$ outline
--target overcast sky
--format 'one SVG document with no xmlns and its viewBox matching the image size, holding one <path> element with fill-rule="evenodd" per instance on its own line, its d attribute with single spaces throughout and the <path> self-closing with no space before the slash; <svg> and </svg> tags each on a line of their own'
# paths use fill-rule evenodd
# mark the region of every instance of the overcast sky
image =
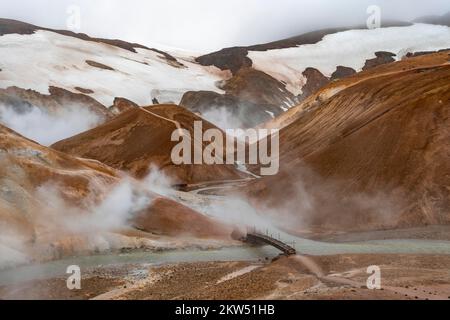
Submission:
<svg viewBox="0 0 450 320">
<path fill-rule="evenodd" d="M 369 5 L 380 5 L 383 19 L 411 20 L 419 16 L 436 14 L 440 15 L 450 11 L 450 0 L 265 0 L 0 0 L 0 17 L 16 19 L 47 27 L 66 29 L 68 17 L 67 10 L 70 5 L 78 5 L 81 13 L 81 32 L 96 36 L 121 39 L 140 43 L 151 46 L 159 44 L 196 51 L 210 51 L 230 46 L 262 43 L 281 39 L 325 27 L 364 24 L 368 16 L 366 12 Z"/>
</svg>

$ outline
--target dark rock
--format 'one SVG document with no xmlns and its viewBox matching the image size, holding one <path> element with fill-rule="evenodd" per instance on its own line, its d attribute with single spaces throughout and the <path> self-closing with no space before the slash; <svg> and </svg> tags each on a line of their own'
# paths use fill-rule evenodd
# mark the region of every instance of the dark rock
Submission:
<svg viewBox="0 0 450 320">
<path fill-rule="evenodd" d="M 33 90 L 28 90 L 16 87 L 10 87 L 6 89 L 0 89 L 0 102 L 13 107 L 18 108 L 24 112 L 34 106 L 38 107 L 51 113 L 59 109 L 65 108 L 69 105 L 75 104 L 81 108 L 86 108 L 105 119 L 110 119 L 112 115 L 107 108 L 94 99 L 82 93 L 74 93 L 61 88 L 51 86 L 49 89 L 49 95 L 42 94 Z"/>
<path fill-rule="evenodd" d="M 119 97 L 116 97 L 114 100 L 113 107 L 112 105 L 109 109 L 114 115 L 120 114 L 133 108 L 136 108 L 140 106 L 137 104 L 127 99 Z"/>
<path fill-rule="evenodd" d="M 302 74 L 307 80 L 306 84 L 303 86 L 302 91 L 302 95 L 300 96 L 300 100 L 304 100 L 305 99 L 326 85 L 331 81 L 326 77 L 318 70 L 314 68 L 307 68 Z"/>
<path fill-rule="evenodd" d="M 0 19 L 0 36 L 13 33 L 24 35 L 29 34 L 33 34 L 38 28 L 38 27 L 25 23 L 18 21 L 7 19 Z"/>
<path fill-rule="evenodd" d="M 88 60 L 86 60 L 86 63 L 91 66 L 97 68 L 107 70 L 113 71 L 116 69 L 112 69 L 114 68 L 108 66 L 94 61 Z"/>
<path fill-rule="evenodd" d="M 342 66 L 338 66 L 336 70 L 332 75 L 330 79 L 332 81 L 340 79 L 351 76 L 351 75 L 356 74 L 356 72 L 353 68 Z"/>
<path fill-rule="evenodd" d="M 377 58 L 367 60 L 364 67 L 363 66 L 363 70 L 367 70 L 378 66 L 381 65 L 393 62 L 395 62 L 394 56 L 395 58 L 396 54 L 388 52 L 382 51 L 375 53 L 376 57 Z"/>
<path fill-rule="evenodd" d="M 436 51 L 423 51 L 413 52 L 409 52 L 404 56 L 407 58 L 411 58 L 426 55 L 431 54 L 448 51 L 450 50 L 450 48 L 446 48 L 448 49 L 443 49 Z"/>
<path fill-rule="evenodd" d="M 215 66 L 222 70 L 230 70 L 235 75 L 241 68 L 250 67 L 252 66 L 252 61 L 247 56 L 248 50 L 242 47 L 235 47 L 223 49 L 219 51 L 196 58 L 196 61 L 202 65 L 207 66 Z"/>
<path fill-rule="evenodd" d="M 185 93 L 180 104 L 185 107 L 196 113 L 202 114 L 220 108 L 226 108 L 232 116 L 239 119 L 244 127 L 252 127 L 272 119 L 271 115 L 275 116 L 280 115 L 283 109 L 295 105 L 299 99 L 286 89 L 285 85 L 272 77 L 260 71 L 249 68 L 242 68 L 229 80 L 220 87 L 227 93 L 223 94 L 207 91 L 189 92 Z"/>
<path fill-rule="evenodd" d="M 93 90 L 89 89 L 87 89 L 79 87 L 75 87 L 75 91 L 76 90 L 84 94 L 93 94 L 94 92 Z"/>
<path fill-rule="evenodd" d="M 111 117 L 111 115 L 105 106 L 104 106 L 95 99 L 83 94 L 75 93 L 69 91 L 61 88 L 57 87 L 50 86 L 49 89 L 50 97 L 55 100 L 56 103 L 63 107 L 70 102 L 74 102 L 78 103 L 82 107 L 89 108 L 92 112 L 99 114 L 107 119 Z"/>
</svg>

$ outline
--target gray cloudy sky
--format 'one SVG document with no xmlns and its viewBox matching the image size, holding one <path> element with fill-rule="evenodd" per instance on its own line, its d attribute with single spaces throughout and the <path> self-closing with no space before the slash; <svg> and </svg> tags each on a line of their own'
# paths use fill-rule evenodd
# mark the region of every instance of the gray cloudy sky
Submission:
<svg viewBox="0 0 450 320">
<path fill-rule="evenodd" d="M 254 44 L 277 40 L 320 28 L 365 23 L 367 16 L 366 10 L 369 5 L 377 5 L 381 7 L 383 19 L 411 20 L 419 16 L 434 14 L 443 14 L 450 11 L 450 0 L 271 0 L 0 0 L 0 17 L 16 19 L 47 27 L 66 29 L 68 16 L 67 9 L 70 5 L 78 5 L 81 10 L 81 32 L 96 36 L 122 39 L 149 45 L 159 44 L 197 51 L 209 51 L 229 46 Z"/>
</svg>

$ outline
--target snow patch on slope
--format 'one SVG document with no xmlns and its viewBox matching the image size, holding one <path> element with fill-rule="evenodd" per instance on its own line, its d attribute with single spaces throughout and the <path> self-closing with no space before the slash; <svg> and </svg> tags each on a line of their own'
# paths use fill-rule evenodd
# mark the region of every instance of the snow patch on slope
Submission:
<svg viewBox="0 0 450 320">
<path fill-rule="evenodd" d="M 422 24 L 416 24 L 408 27 L 394 27 L 369 30 L 353 30 L 327 35 L 319 42 L 315 44 L 302 45 L 297 47 L 265 51 L 250 51 L 248 56 L 253 62 L 253 67 L 270 75 L 280 81 L 287 83 L 287 89 L 295 95 L 299 95 L 306 80 L 302 74 L 307 67 L 317 68 L 325 76 L 330 77 L 339 65 L 350 67 L 358 71 L 364 67 L 366 60 L 374 58 L 377 51 L 386 51 L 397 54 L 397 59 L 401 59 L 407 52 L 428 51 L 450 48 L 450 27 Z"/>
<path fill-rule="evenodd" d="M 219 81 L 224 80 L 229 74 L 214 67 L 205 67 L 191 62 L 186 59 L 182 61 L 184 67 L 179 67 L 172 65 L 160 54 L 151 50 L 136 48 L 136 53 L 102 43 L 86 41 L 48 31 L 40 30 L 30 35 L 9 34 L 0 37 L 0 53 L 1 57 L 0 66 L 0 88 L 5 88 L 13 86 L 34 90 L 47 95 L 49 86 L 59 87 L 74 92 L 76 87 L 87 89 L 94 91 L 90 96 L 106 106 L 112 105 L 115 97 L 123 97 L 142 105 L 150 105 L 153 98 L 157 98 L 160 103 L 169 102 L 178 103 L 185 91 L 207 90 L 223 93 L 215 84 Z M 113 69 L 109 70 L 89 65 L 85 61 L 92 61 Z M 157 97 L 151 95 L 151 91 L 160 93 Z"/>
</svg>

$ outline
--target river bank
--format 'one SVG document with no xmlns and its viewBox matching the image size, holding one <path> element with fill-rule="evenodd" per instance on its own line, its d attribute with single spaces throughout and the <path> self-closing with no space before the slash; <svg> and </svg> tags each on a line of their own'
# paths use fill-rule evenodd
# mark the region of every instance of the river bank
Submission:
<svg viewBox="0 0 450 320">
<path fill-rule="evenodd" d="M 450 295 L 450 275 L 447 270 L 450 263 L 450 242 L 438 235 L 446 234 L 448 227 L 431 227 L 427 228 L 400 230 L 396 235 L 390 231 L 377 231 L 369 233 L 353 233 L 322 236 L 320 241 L 305 238 L 278 230 L 272 230 L 286 243 L 292 244 L 302 256 L 298 258 L 279 257 L 280 251 L 270 246 L 256 247 L 233 241 L 228 242 L 186 239 L 157 239 L 156 243 L 166 243 L 156 249 L 131 248 L 93 254 L 82 254 L 0 270 L 0 299 L 208 299 L 436 299 L 447 299 Z M 367 269 L 371 264 L 381 267 L 383 290 L 369 290 L 365 287 L 368 276 Z M 78 265 L 82 273 L 82 290 L 67 290 L 67 266 Z"/>
<path fill-rule="evenodd" d="M 55 277 L 48 279 L 27 281 L 22 283 L 0 286 L 0 299 L 98 299 L 103 300 L 114 299 L 118 300 L 137 299 L 317 299 L 439 299 L 450 299 L 450 275 L 448 271 L 450 256 L 445 255 L 350 254 L 338 255 L 306 257 L 324 273 L 319 275 L 316 270 L 296 257 L 282 257 L 272 262 L 264 260 L 244 261 L 221 261 L 170 263 L 161 265 L 137 264 L 120 264 L 90 267 L 83 270 L 82 289 L 71 291 L 66 288 L 66 276 Z M 378 265 L 381 271 L 381 290 L 369 290 L 365 285 L 368 277 L 367 266 Z"/>
</svg>

